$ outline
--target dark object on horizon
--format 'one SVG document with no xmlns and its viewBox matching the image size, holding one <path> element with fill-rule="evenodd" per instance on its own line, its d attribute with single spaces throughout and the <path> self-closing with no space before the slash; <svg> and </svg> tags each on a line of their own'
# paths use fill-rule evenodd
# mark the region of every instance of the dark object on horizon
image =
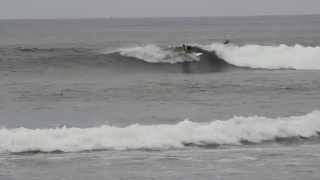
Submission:
<svg viewBox="0 0 320 180">
<path fill-rule="evenodd" d="M 225 45 L 230 43 L 230 41 L 229 40 L 225 40 L 223 44 L 225 44 Z"/>
</svg>

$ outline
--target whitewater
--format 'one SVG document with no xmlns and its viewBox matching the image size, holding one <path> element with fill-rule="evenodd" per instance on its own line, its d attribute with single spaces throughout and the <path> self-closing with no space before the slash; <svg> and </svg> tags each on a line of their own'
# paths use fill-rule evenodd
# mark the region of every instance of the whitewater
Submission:
<svg viewBox="0 0 320 180">
<path fill-rule="evenodd" d="M 197 123 L 186 120 L 174 125 L 141 125 L 137 124 L 124 127 L 120 127 L 105 125 L 99 127 L 87 128 L 83 129 L 79 128 L 70 128 L 64 127 L 52 129 L 28 129 L 24 128 L 10 129 L 1 128 L 0 132 L 0 150 L 2 153 L 7 152 L 11 153 L 32 152 L 58 152 L 56 151 L 69 152 L 89 151 L 98 150 L 129 150 L 138 149 L 163 150 L 173 148 L 184 148 L 191 145 L 197 146 L 216 145 L 240 145 L 244 142 L 258 143 L 275 140 L 278 138 L 303 138 L 305 139 L 318 136 L 320 132 L 320 111 L 315 111 L 311 113 L 303 116 L 271 119 L 264 117 L 252 116 L 254 117 L 236 117 L 224 121 L 218 120 L 207 123 Z"/>
<path fill-rule="evenodd" d="M 199 47 L 204 49 L 204 50 L 216 52 L 219 57 L 231 64 L 241 67 L 272 69 L 286 69 L 309 70 L 320 70 L 320 47 L 303 46 L 298 44 L 291 46 L 283 44 L 268 46 L 252 44 L 244 45 L 229 44 L 227 45 L 220 43 L 214 43 L 207 45 L 203 45 L 194 43 L 190 43 L 190 45 Z M 150 63 L 173 63 L 171 64 L 187 61 L 198 61 L 200 59 L 184 58 L 181 54 L 174 52 L 173 48 L 177 46 L 162 47 L 153 44 L 147 45 L 124 48 L 119 48 L 113 52 L 119 52 L 122 56 L 134 57 Z M 105 54 L 111 53 L 110 51 L 106 51 Z"/>
</svg>

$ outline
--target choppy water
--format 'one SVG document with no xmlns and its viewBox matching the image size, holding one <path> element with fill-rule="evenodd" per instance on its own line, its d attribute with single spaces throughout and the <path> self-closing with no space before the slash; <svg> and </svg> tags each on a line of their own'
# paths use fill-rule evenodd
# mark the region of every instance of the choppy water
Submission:
<svg viewBox="0 0 320 180">
<path fill-rule="evenodd" d="M 320 16 L 283 16 L 277 17 L 209 18 L 59 20 L 0 20 L 0 126 L 0 179 L 225 179 L 319 179 L 320 148 L 319 143 L 320 121 Z M 183 42 L 203 49 L 205 53 L 200 56 L 188 55 L 175 51 Z M 219 59 L 212 59 L 211 52 L 215 52 Z M 221 44 L 227 38 L 231 40 L 231 44 Z"/>
</svg>

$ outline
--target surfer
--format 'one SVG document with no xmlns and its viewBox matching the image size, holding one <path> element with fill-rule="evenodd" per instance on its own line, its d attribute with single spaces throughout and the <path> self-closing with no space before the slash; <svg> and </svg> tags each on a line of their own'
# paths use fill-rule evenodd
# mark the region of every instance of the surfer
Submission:
<svg viewBox="0 0 320 180">
<path fill-rule="evenodd" d="M 191 46 L 187 46 L 186 49 L 186 53 L 191 53 L 191 49 L 192 50 Z"/>
<path fill-rule="evenodd" d="M 231 42 L 227 39 L 228 40 L 225 40 L 223 44 L 227 45 L 228 44 Z"/>
<path fill-rule="evenodd" d="M 182 47 L 183 51 L 186 51 L 186 45 L 184 44 L 182 44 Z"/>
<path fill-rule="evenodd" d="M 182 48 L 185 53 L 191 53 L 191 48 L 192 50 L 191 46 L 189 46 L 184 44 L 183 43 Z"/>
</svg>

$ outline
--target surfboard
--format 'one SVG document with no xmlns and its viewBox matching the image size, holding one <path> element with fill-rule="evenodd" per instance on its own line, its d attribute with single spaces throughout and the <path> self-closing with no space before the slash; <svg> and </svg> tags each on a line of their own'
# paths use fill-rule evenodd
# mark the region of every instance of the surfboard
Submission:
<svg viewBox="0 0 320 180">
<path fill-rule="evenodd" d="M 200 56 L 204 53 L 191 53 L 198 57 L 199 56 Z"/>
</svg>

